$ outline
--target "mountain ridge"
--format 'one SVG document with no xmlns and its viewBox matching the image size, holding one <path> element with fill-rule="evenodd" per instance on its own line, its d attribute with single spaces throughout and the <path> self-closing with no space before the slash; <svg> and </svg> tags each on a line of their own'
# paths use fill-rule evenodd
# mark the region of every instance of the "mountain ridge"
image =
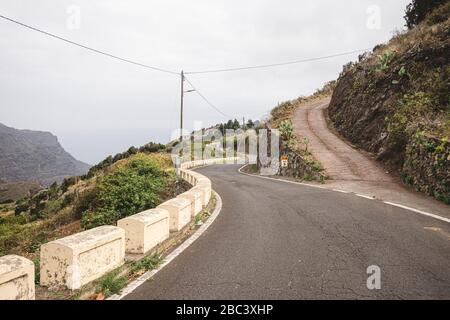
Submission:
<svg viewBox="0 0 450 320">
<path fill-rule="evenodd" d="M 49 132 L 24 129 L 16 129 L 0 123 L 0 179 L 6 182 L 33 181 L 47 186 L 55 182 L 60 182 L 66 177 L 85 174 L 91 166 L 76 159 L 66 151 L 60 144 L 57 137 Z"/>
</svg>

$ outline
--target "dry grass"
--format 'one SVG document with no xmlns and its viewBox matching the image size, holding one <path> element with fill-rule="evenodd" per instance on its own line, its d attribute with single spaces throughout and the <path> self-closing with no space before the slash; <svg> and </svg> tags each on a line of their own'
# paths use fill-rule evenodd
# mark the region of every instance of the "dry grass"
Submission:
<svg viewBox="0 0 450 320">
<path fill-rule="evenodd" d="M 376 46 L 373 52 L 365 55 L 360 61 L 361 65 L 373 68 L 375 68 L 378 63 L 380 57 L 387 52 L 393 52 L 398 56 L 404 56 L 408 51 L 423 50 L 430 47 L 435 48 L 447 42 L 450 28 L 450 16 L 447 20 L 438 24 L 430 24 L 428 20 L 423 22 L 413 29 L 401 31 L 396 31 L 394 35 L 387 43 Z M 450 13 L 450 2 L 444 6 L 446 11 Z"/>
<path fill-rule="evenodd" d="M 31 194 L 34 194 L 43 188 L 37 183 L 33 182 L 8 182 L 4 183 L 0 183 L 0 202 L 11 200 L 15 201 Z"/>
</svg>

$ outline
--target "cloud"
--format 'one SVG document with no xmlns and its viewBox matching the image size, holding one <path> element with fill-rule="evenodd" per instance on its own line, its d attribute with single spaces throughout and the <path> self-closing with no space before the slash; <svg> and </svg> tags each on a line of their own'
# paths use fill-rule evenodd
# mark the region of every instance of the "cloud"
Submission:
<svg viewBox="0 0 450 320">
<path fill-rule="evenodd" d="M 303 1 L 248 0 L 152 1 L 83 0 L 39 1 L 3 0 L 0 6 L 1 13 L 29 24 L 82 43 L 130 59 L 176 71 L 206 69 L 261 64 L 320 56 L 373 46 L 390 38 L 392 29 L 403 27 L 403 12 L 408 1 L 325 0 Z M 161 131 L 169 133 L 178 127 L 179 119 L 179 78 L 129 65 L 88 52 L 4 21 L 0 21 L 0 120 L 13 127 L 52 131 L 58 135 L 63 145 L 79 159 L 93 163 L 110 153 L 120 152 L 125 144 L 134 145 L 142 141 L 162 139 Z M 239 119 L 253 117 L 264 114 L 279 102 L 312 92 L 326 81 L 335 79 L 346 62 L 357 57 L 356 55 L 305 64 L 271 69 L 207 75 L 193 75 L 189 78 L 215 105 Z M 208 126 L 225 119 L 209 107 L 195 93 L 186 96 L 185 122 L 190 129 L 197 120 Z M 366 27 L 367 15 L 366 10 L 372 4 L 381 8 L 381 30 L 371 30 Z M 67 26 L 67 7 L 77 4 L 81 10 L 80 29 L 70 30 Z M 93 155 L 92 151 L 97 143 L 102 143 L 102 153 Z M 126 140 L 118 143 L 117 135 L 108 132 L 122 133 Z M 94 135 L 102 136 L 101 142 Z"/>
</svg>

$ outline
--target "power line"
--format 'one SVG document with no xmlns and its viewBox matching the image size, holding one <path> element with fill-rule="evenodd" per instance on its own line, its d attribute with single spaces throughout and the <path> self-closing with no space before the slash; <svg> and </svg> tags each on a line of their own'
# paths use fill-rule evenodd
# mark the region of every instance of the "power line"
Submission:
<svg viewBox="0 0 450 320">
<path fill-rule="evenodd" d="M 131 64 L 158 71 L 170 74 L 179 75 L 181 73 L 141 63 L 124 58 L 78 43 L 61 37 L 51 33 L 26 24 L 0 14 L 0 18 L 48 36 L 96 53 Z M 269 68 L 303 63 L 323 60 L 343 56 L 365 51 L 370 50 L 370 48 L 366 49 L 363 49 L 345 52 L 331 55 L 284 62 L 249 66 L 225 68 L 206 70 L 185 72 L 185 74 L 201 74 L 225 72 L 240 71 L 245 70 Z"/>
<path fill-rule="evenodd" d="M 232 119 L 234 117 L 230 117 L 232 116 L 226 114 L 223 112 L 213 104 L 197 89 L 188 78 L 184 77 L 184 78 L 200 97 L 211 107 L 219 113 L 228 119 Z"/>
<path fill-rule="evenodd" d="M 313 58 L 304 59 L 278 63 L 267 64 L 261 65 L 247 66 L 230 68 L 218 69 L 198 71 L 185 72 L 185 74 L 204 74 L 211 73 L 228 72 L 255 69 L 269 68 L 273 67 L 289 65 L 298 64 L 308 62 L 318 61 L 333 58 L 352 54 L 367 51 L 371 49 L 362 49 L 341 53 L 325 56 Z"/>
<path fill-rule="evenodd" d="M 42 30 L 7 17 L 0 14 L 0 18 L 11 22 L 32 30 L 73 45 L 77 46 L 90 51 L 96 53 L 115 59 L 128 63 L 149 69 L 166 73 L 171 74 L 178 75 L 180 73 L 157 67 L 152 66 L 137 62 L 127 59 L 96 49 L 87 46 L 61 37 L 51 33 Z"/>
<path fill-rule="evenodd" d="M 37 32 L 87 50 L 99 54 L 124 62 L 152 70 L 184 77 L 184 78 L 204 101 L 211 107 L 226 118 L 230 119 L 234 118 L 223 112 L 213 104 L 185 77 L 181 73 L 141 63 L 117 56 L 82 44 L 69 40 L 48 32 L 26 24 L 0 14 L 0 18 Z M 255 69 L 260 69 L 297 64 L 328 59 L 352 54 L 369 50 L 371 49 L 360 49 L 362 50 L 357 50 L 341 53 L 325 56 L 292 61 L 268 64 L 248 66 L 227 68 L 209 70 L 185 72 L 184 74 L 202 74 L 237 71 Z"/>
</svg>

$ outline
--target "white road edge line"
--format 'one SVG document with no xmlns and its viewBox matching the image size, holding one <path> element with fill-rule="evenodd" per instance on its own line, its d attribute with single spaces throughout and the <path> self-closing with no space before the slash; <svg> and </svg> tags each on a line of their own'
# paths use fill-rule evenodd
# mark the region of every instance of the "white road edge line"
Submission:
<svg viewBox="0 0 450 320">
<path fill-rule="evenodd" d="M 371 200 L 376 200 L 372 197 L 368 196 L 354 193 L 342 190 L 325 188 L 325 187 L 309 184 L 274 178 L 245 173 L 241 170 L 248 165 L 244 165 L 237 170 L 241 174 L 258 178 L 282 182 L 287 183 L 300 185 L 332 191 L 337 192 L 349 194 L 353 194 L 353 195 Z M 450 223 L 450 219 L 434 214 L 413 208 L 403 205 L 387 201 L 381 201 L 385 204 L 401 208 L 410 211 L 426 216 L 445 222 Z"/>
<path fill-rule="evenodd" d="M 330 189 L 333 191 L 341 193 L 350 194 L 351 192 L 343 190 L 335 189 Z"/>
<path fill-rule="evenodd" d="M 376 199 L 373 197 L 361 194 L 355 193 L 356 196 L 371 200 L 372 200 Z"/>
<path fill-rule="evenodd" d="M 163 263 L 157 268 L 149 271 L 145 273 L 125 287 L 120 295 L 113 295 L 106 300 L 120 300 L 134 291 L 145 282 L 151 278 L 160 271 L 191 245 L 193 243 L 205 232 L 218 216 L 220 214 L 222 207 L 222 200 L 219 194 L 214 191 L 213 192 L 216 199 L 216 206 L 213 212 L 206 222 L 191 236 L 187 239 L 177 248 L 166 257 L 165 258 Z"/>
<path fill-rule="evenodd" d="M 420 214 L 423 215 L 436 219 L 449 223 L 450 223 L 450 219 L 437 215 L 423 211 L 413 208 L 399 204 L 386 201 L 382 201 L 386 204 L 397 207 L 412 211 Z"/>
</svg>

